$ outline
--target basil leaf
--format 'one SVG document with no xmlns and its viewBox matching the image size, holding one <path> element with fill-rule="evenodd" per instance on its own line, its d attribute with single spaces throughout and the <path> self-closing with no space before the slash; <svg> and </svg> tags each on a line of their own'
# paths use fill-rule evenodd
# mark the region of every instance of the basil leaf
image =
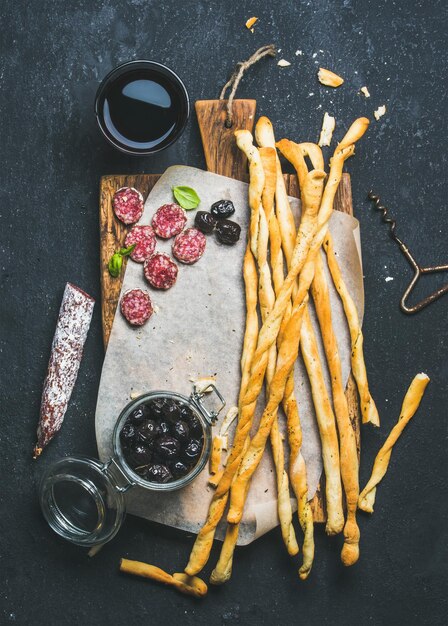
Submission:
<svg viewBox="0 0 448 626">
<path fill-rule="evenodd" d="M 117 278 L 120 274 L 121 270 L 123 261 L 122 259 L 122 255 L 119 253 L 114 253 L 109 261 L 108 265 L 108 269 L 111 276 Z"/>
<path fill-rule="evenodd" d="M 133 251 L 137 244 L 135 243 L 126 248 L 121 248 L 118 253 L 121 256 L 127 256 Z"/>
<path fill-rule="evenodd" d="M 186 210 L 196 209 L 200 202 L 200 198 L 195 190 L 189 187 L 185 186 L 177 186 L 172 188 L 173 194 L 180 206 Z"/>
</svg>

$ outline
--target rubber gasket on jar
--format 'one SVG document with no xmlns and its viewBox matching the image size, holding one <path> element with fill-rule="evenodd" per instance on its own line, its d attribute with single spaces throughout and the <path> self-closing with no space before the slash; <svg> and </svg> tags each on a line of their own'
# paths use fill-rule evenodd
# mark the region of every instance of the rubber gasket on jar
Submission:
<svg viewBox="0 0 448 626">
<path fill-rule="evenodd" d="M 192 264 L 198 261 L 202 256 L 205 250 L 206 244 L 206 236 L 196 228 L 188 228 L 177 236 L 174 241 L 172 247 L 173 256 L 182 263 L 188 264 Z"/>
<path fill-rule="evenodd" d="M 130 187 L 123 187 L 115 192 L 112 203 L 114 212 L 117 218 L 125 224 L 134 224 L 140 219 L 143 213 L 144 205 L 144 200 L 142 194 L 134 188 Z"/>
<path fill-rule="evenodd" d="M 164 253 L 154 253 L 150 258 L 145 261 L 144 266 L 144 275 L 149 284 L 153 287 L 157 289 L 167 290 L 174 285 L 177 279 L 178 271 L 178 265 L 172 260 L 170 256 Z"/>
<path fill-rule="evenodd" d="M 175 203 L 167 203 L 158 208 L 152 219 L 151 224 L 156 235 L 164 239 L 168 239 L 179 234 L 183 229 L 187 221 L 186 213 L 184 209 Z"/>
<path fill-rule="evenodd" d="M 153 306 L 149 294 L 145 291 L 139 288 L 126 291 L 123 295 L 120 302 L 120 308 L 123 315 L 130 324 L 134 326 L 143 326 L 153 313 Z"/>
<path fill-rule="evenodd" d="M 135 225 L 128 233 L 125 239 L 125 247 L 127 248 L 135 243 L 135 247 L 130 254 L 130 258 L 135 262 L 142 263 L 154 253 L 156 245 L 156 238 L 153 230 L 150 225 Z"/>
</svg>

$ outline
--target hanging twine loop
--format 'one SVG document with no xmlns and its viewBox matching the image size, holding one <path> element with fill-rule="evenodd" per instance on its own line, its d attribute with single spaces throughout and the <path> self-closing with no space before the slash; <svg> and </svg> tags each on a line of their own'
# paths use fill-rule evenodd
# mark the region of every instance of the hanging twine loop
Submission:
<svg viewBox="0 0 448 626">
<path fill-rule="evenodd" d="M 276 53 L 276 48 L 273 44 L 260 47 L 250 58 L 243 62 L 238 62 L 235 70 L 230 78 L 224 86 L 221 92 L 219 99 L 224 100 L 226 92 L 230 87 L 230 92 L 227 103 L 227 113 L 225 125 L 229 129 L 233 123 L 233 102 L 237 89 L 245 71 L 264 57 L 267 56 L 275 57 Z"/>
</svg>

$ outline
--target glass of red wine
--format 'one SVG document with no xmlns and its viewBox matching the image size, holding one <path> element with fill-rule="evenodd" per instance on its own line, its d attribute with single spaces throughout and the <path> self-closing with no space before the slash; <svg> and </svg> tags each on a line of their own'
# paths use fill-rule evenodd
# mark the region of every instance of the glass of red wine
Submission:
<svg viewBox="0 0 448 626">
<path fill-rule="evenodd" d="M 95 112 L 99 127 L 107 141 L 115 147 L 125 153 L 138 156 L 154 154 L 166 148 L 178 139 L 184 130 L 188 120 L 190 109 L 188 93 L 184 84 L 174 71 L 159 63 L 147 60 L 135 60 L 120 65 L 111 71 L 103 80 L 98 89 L 95 100 Z"/>
</svg>

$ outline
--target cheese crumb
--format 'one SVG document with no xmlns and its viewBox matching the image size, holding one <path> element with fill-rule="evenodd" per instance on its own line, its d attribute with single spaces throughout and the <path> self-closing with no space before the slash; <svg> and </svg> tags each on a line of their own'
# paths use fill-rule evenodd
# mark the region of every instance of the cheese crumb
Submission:
<svg viewBox="0 0 448 626">
<path fill-rule="evenodd" d="M 390 276 L 389 276 L 385 278 L 385 282 L 389 282 L 394 280 L 394 278 Z"/>
<path fill-rule="evenodd" d="M 291 65 L 291 63 L 284 59 L 282 59 L 278 61 L 277 65 L 281 67 L 287 67 Z"/>
<path fill-rule="evenodd" d="M 323 85 L 332 87 L 336 88 L 343 84 L 344 79 L 333 72 L 327 69 L 323 68 L 319 68 L 318 75 L 318 79 Z"/>
<path fill-rule="evenodd" d="M 257 21 L 258 21 L 258 17 L 251 17 L 246 21 L 245 25 L 247 29 L 251 30 L 252 34 L 254 31 L 254 29 L 252 28 Z"/>
<path fill-rule="evenodd" d="M 335 118 L 331 116 L 325 111 L 322 127 L 318 144 L 321 147 L 330 145 L 332 138 L 333 132 L 335 128 Z"/>
<path fill-rule="evenodd" d="M 378 109 L 374 111 L 374 116 L 377 121 L 386 113 L 386 106 L 384 105 L 380 106 L 379 105 Z"/>
<path fill-rule="evenodd" d="M 361 93 L 367 98 L 371 97 L 370 96 L 370 93 L 367 87 L 368 86 L 363 86 L 360 90 Z"/>
<path fill-rule="evenodd" d="M 297 56 L 301 55 L 299 56 L 303 55 L 303 51 L 299 49 L 295 51 L 295 55 Z"/>
</svg>

